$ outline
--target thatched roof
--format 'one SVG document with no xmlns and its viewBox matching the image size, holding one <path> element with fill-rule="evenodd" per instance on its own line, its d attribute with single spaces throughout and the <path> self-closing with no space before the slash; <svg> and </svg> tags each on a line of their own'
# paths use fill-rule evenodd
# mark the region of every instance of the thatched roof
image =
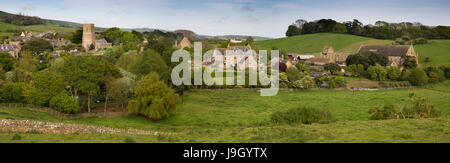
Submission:
<svg viewBox="0 0 450 163">
<path fill-rule="evenodd" d="M 410 47 L 410 45 L 389 46 L 388 46 L 373 45 L 371 46 L 362 46 L 359 51 L 358 53 L 369 52 L 374 52 L 382 54 L 386 56 L 401 56 L 407 54 L 408 51 Z"/>
</svg>

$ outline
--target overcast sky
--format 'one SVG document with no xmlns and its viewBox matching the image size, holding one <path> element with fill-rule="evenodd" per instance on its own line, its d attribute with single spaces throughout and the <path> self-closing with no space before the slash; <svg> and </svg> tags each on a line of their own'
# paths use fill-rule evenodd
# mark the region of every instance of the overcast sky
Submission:
<svg viewBox="0 0 450 163">
<path fill-rule="evenodd" d="M 0 10 L 13 13 L 24 13 L 31 16 L 38 16 L 42 18 L 70 21 L 81 23 L 93 23 L 97 26 L 108 27 L 137 28 L 141 27 L 156 28 L 168 30 L 189 29 L 199 34 L 212 35 L 252 35 L 276 38 L 283 37 L 288 26 L 297 19 L 304 19 L 310 21 L 325 18 L 330 18 L 340 22 L 357 19 L 366 24 L 374 24 L 378 19 L 390 22 L 420 22 L 426 25 L 450 25 L 450 0 L 444 0 L 0 0 Z"/>
</svg>

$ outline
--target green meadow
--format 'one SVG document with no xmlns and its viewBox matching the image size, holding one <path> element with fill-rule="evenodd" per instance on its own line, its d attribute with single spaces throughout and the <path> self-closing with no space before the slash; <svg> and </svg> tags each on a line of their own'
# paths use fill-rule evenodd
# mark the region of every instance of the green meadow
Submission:
<svg viewBox="0 0 450 163">
<path fill-rule="evenodd" d="M 282 91 L 275 97 L 261 97 L 257 91 L 247 90 L 200 90 L 192 91 L 185 95 L 178 107 L 178 111 L 169 118 L 158 122 L 153 122 L 139 116 L 112 117 L 100 118 L 66 119 L 57 118 L 46 113 L 14 108 L 0 108 L 0 118 L 7 119 L 26 120 L 52 122 L 98 126 L 104 126 L 114 128 L 147 130 L 171 133 L 170 135 L 104 134 L 73 133 L 69 134 L 17 133 L 21 136 L 21 140 L 11 140 L 16 133 L 0 133 L 0 142 L 114 142 L 121 143 L 131 139 L 136 142 L 292 142 L 296 143 L 311 142 L 445 142 L 450 143 L 450 118 L 450 81 L 424 88 L 369 91 L 332 91 L 328 90 L 308 91 Z M 408 95 L 413 92 L 430 100 L 442 113 L 441 118 L 429 119 L 387 120 L 378 121 L 368 120 L 369 116 L 368 111 L 371 107 L 388 104 L 403 105 L 409 103 Z M 293 125 L 283 125 L 275 124 L 270 121 L 270 116 L 273 112 L 301 106 L 306 106 L 329 109 L 339 121 L 329 124 Z"/>
<path fill-rule="evenodd" d="M 414 46 L 415 50 L 419 55 L 419 63 L 426 66 L 437 65 L 449 65 L 450 63 L 450 40 L 432 40 L 430 44 L 420 45 L 418 45 Z M 428 56 L 430 58 L 430 62 L 425 62 L 425 60 Z"/>
</svg>

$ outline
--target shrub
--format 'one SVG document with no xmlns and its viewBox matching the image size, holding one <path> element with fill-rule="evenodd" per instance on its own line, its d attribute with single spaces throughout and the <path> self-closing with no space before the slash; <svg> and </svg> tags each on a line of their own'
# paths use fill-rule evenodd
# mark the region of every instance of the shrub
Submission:
<svg viewBox="0 0 450 163">
<path fill-rule="evenodd" d="M 400 79 L 402 81 L 409 81 L 409 78 L 411 74 L 411 70 L 409 69 L 404 69 L 401 74 Z"/>
<path fill-rule="evenodd" d="M 335 63 L 329 63 L 325 65 L 324 68 L 325 70 L 331 72 L 332 74 L 336 74 L 335 73 L 340 71 L 341 70 L 341 66 L 340 68 L 339 64 Z"/>
<path fill-rule="evenodd" d="M 450 78 L 450 66 L 441 66 L 439 67 L 444 73 L 446 78 Z"/>
<path fill-rule="evenodd" d="M 416 96 L 413 92 L 410 95 L 411 103 L 410 105 L 406 105 L 402 108 L 399 107 L 395 105 L 386 105 L 383 107 L 375 107 L 369 110 L 369 114 L 371 114 L 369 119 L 372 120 L 379 120 L 394 119 L 425 118 L 434 118 L 439 117 L 441 116 L 441 112 L 439 110 L 435 109 L 434 105 L 424 98 Z"/>
<path fill-rule="evenodd" d="M 22 139 L 22 136 L 16 133 L 17 134 L 13 135 L 12 140 L 18 140 Z"/>
<path fill-rule="evenodd" d="M 400 115 L 402 115 L 402 118 L 434 118 L 439 117 L 441 116 L 441 112 L 435 108 L 433 104 L 430 103 L 427 99 L 420 97 L 416 96 L 416 94 L 412 93 L 411 93 L 409 97 L 410 97 L 412 103 L 411 105 L 407 105 L 401 110 Z"/>
<path fill-rule="evenodd" d="M 136 143 L 136 142 L 133 138 L 129 137 L 128 137 L 124 140 L 126 144 L 127 143 Z"/>
<path fill-rule="evenodd" d="M 446 77 L 445 76 L 445 72 L 441 69 L 438 67 L 428 67 L 426 68 L 425 69 L 425 70 L 429 78 L 429 82 L 432 83 L 438 83 L 444 81 Z"/>
<path fill-rule="evenodd" d="M 333 116 L 329 110 L 323 109 L 317 109 L 304 107 L 302 108 L 298 108 L 290 109 L 286 111 L 280 111 L 274 112 L 271 116 L 271 121 L 275 123 L 296 124 L 300 123 L 302 124 L 306 124 L 319 123 L 324 124 L 337 121 L 336 120 L 334 116 Z"/>
<path fill-rule="evenodd" d="M 425 72 L 420 68 L 416 68 L 412 70 L 410 75 L 409 77 L 409 81 L 412 85 L 417 86 L 422 86 L 428 83 L 428 78 Z"/>
<path fill-rule="evenodd" d="M 159 120 L 169 117 L 170 113 L 176 111 L 176 104 L 178 100 L 178 97 L 171 88 L 170 88 L 162 81 L 156 73 L 153 72 L 148 75 L 144 76 L 137 84 L 134 90 L 135 99 L 129 101 L 128 111 L 148 117 L 152 120 Z"/>
<path fill-rule="evenodd" d="M 369 75 L 370 79 L 378 81 L 386 81 L 387 72 L 385 68 L 382 66 L 378 64 L 374 65 L 376 66 L 370 66 L 367 71 L 368 75 Z"/>
<path fill-rule="evenodd" d="M 323 86 L 330 88 L 337 88 L 345 86 L 345 81 L 343 77 L 337 76 L 323 76 L 319 78 L 318 79 L 317 84 L 320 86 L 325 87 Z"/>
<path fill-rule="evenodd" d="M 372 120 L 379 120 L 394 119 L 398 117 L 397 115 L 398 109 L 395 105 L 386 105 L 383 107 L 375 107 L 371 109 L 370 109 L 368 113 L 371 114 L 369 119 Z"/>
<path fill-rule="evenodd" d="M 314 79 L 308 76 L 306 76 L 300 80 L 298 80 L 294 82 L 292 82 L 291 86 L 292 88 L 303 89 L 307 89 L 315 87 L 315 83 Z"/>
<path fill-rule="evenodd" d="M 399 80 L 401 75 L 401 72 L 399 68 L 397 67 L 389 67 L 387 70 L 387 75 L 388 79 L 395 81 Z"/>
<path fill-rule="evenodd" d="M 50 107 L 57 111 L 65 113 L 69 113 L 71 114 L 79 112 L 81 110 L 77 100 L 68 95 L 68 93 L 64 91 L 55 96 L 50 100 Z"/>
<path fill-rule="evenodd" d="M 7 83 L 2 86 L 1 91 L 1 98 L 0 98 L 2 101 L 3 102 L 22 103 L 25 102 L 24 91 L 28 89 L 29 89 L 29 85 L 26 83 L 21 82 L 17 82 L 15 83 Z"/>
<path fill-rule="evenodd" d="M 293 67 L 291 67 L 286 70 L 286 74 L 288 78 L 288 80 L 292 82 L 302 79 L 305 75 L 301 72 L 295 68 Z"/>
</svg>

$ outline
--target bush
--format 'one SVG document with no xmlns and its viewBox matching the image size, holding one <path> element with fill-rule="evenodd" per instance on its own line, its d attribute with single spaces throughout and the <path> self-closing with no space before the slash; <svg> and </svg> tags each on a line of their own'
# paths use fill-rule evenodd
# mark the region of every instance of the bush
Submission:
<svg viewBox="0 0 450 163">
<path fill-rule="evenodd" d="M 399 114 L 404 118 L 434 118 L 439 117 L 441 116 L 441 112 L 435 108 L 433 104 L 430 103 L 427 99 L 420 97 L 416 96 L 416 94 L 412 93 L 411 93 L 409 97 L 410 97 L 412 103 L 411 105 L 407 105 L 403 108 Z"/>
<path fill-rule="evenodd" d="M 402 81 L 409 81 L 409 78 L 411 74 L 411 70 L 407 69 L 404 69 L 401 74 L 400 79 Z"/>
<path fill-rule="evenodd" d="M 412 85 L 417 86 L 422 86 L 428 83 L 428 78 L 425 72 L 420 68 L 416 68 L 412 70 L 410 75 L 409 77 L 409 81 Z"/>
<path fill-rule="evenodd" d="M 296 124 L 300 123 L 302 124 L 306 124 L 319 123 L 324 124 L 337 121 L 336 120 L 336 118 L 332 115 L 330 111 L 325 109 L 317 109 L 304 107 L 302 108 L 298 108 L 290 109 L 286 111 L 282 111 L 274 112 L 271 116 L 271 121 L 275 123 Z"/>
<path fill-rule="evenodd" d="M 387 72 L 385 68 L 382 66 L 378 64 L 374 65 L 376 66 L 370 66 L 367 71 L 368 75 L 369 75 L 370 79 L 377 81 L 386 81 Z"/>
<path fill-rule="evenodd" d="M 387 70 L 387 75 L 388 79 L 393 80 L 391 81 L 396 81 L 400 79 L 401 75 L 401 72 L 399 68 L 397 67 L 389 67 Z"/>
<path fill-rule="evenodd" d="M 68 95 L 68 93 L 64 91 L 55 96 L 50 100 L 50 107 L 57 111 L 65 113 L 69 113 L 71 114 L 79 112 L 81 110 L 77 100 Z"/>
<path fill-rule="evenodd" d="M 371 109 L 370 109 L 368 113 L 371 114 L 369 119 L 372 120 L 379 120 L 394 119 L 398 117 L 397 112 L 398 112 L 398 108 L 394 105 L 386 105 L 383 107 L 375 107 Z"/>
<path fill-rule="evenodd" d="M 317 82 L 318 86 L 326 86 L 328 88 L 337 88 L 344 87 L 345 85 L 345 79 L 343 77 L 337 76 L 323 76 L 317 79 L 319 80 Z"/>
<path fill-rule="evenodd" d="M 441 116 L 441 112 L 439 110 L 435 109 L 434 105 L 432 104 L 427 100 L 421 97 L 416 96 L 413 92 L 410 95 L 411 103 L 410 105 L 406 105 L 402 108 L 399 107 L 395 105 L 386 105 L 383 107 L 375 107 L 369 110 L 369 114 L 371 114 L 369 119 L 372 120 L 378 120 L 395 119 L 426 118 L 434 118 L 439 117 Z"/>
<path fill-rule="evenodd" d="M 447 79 L 450 78 L 450 66 L 440 66 L 439 68 L 444 72 L 445 76 Z"/>
<path fill-rule="evenodd" d="M 445 78 L 445 73 L 441 68 L 437 67 L 428 67 L 426 68 L 425 69 L 425 70 L 429 78 L 429 82 L 432 83 L 438 83 L 444 81 L 446 77 Z"/>
<path fill-rule="evenodd" d="M 178 100 L 178 96 L 174 92 L 174 90 L 170 89 L 159 77 L 156 73 L 153 72 L 148 75 L 144 76 L 141 80 L 139 80 L 134 90 L 135 99 L 129 101 L 128 111 L 148 117 L 152 120 L 159 120 L 169 117 L 170 113 L 176 111 L 176 104 Z"/>
<path fill-rule="evenodd" d="M 332 74 L 336 74 L 335 73 L 340 71 L 341 70 L 341 66 L 340 68 L 339 64 L 335 63 L 329 63 L 325 65 L 324 68 L 325 70 L 331 72 Z"/>
<path fill-rule="evenodd" d="M 300 80 L 298 80 L 294 82 L 292 82 L 291 86 L 292 88 L 303 89 L 308 89 L 313 88 L 315 87 L 315 83 L 314 79 L 308 76 L 306 76 Z"/>
<path fill-rule="evenodd" d="M 286 74 L 288 78 L 289 81 L 292 82 L 302 79 L 304 76 L 305 78 L 305 74 L 304 74 L 295 68 L 294 67 L 290 67 L 292 68 L 288 68 L 286 71 Z"/>
<path fill-rule="evenodd" d="M 29 89 L 30 86 L 26 83 L 19 82 L 15 83 L 7 83 L 2 86 L 0 94 L 1 96 L 0 98 L 2 102 L 21 103 L 25 102 L 24 91 L 28 89 Z"/>
</svg>

